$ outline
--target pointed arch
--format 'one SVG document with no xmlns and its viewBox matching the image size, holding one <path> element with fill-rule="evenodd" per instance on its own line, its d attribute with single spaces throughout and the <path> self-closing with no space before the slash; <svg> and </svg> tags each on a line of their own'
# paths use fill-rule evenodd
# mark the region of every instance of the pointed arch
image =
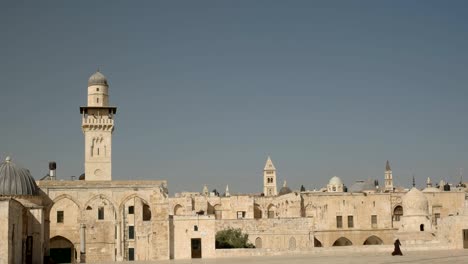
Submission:
<svg viewBox="0 0 468 264">
<path fill-rule="evenodd" d="M 81 211 L 82 206 L 81 205 L 77 200 L 68 194 L 62 194 L 53 199 L 52 203 L 48 205 L 48 210 L 50 211 L 54 204 L 63 199 L 68 199 L 75 203 L 80 211 Z"/>
<path fill-rule="evenodd" d="M 173 215 L 183 215 L 184 210 L 182 206 L 183 205 L 177 204 L 174 207 L 173 211 Z"/>
<path fill-rule="evenodd" d="M 75 252 L 74 244 L 67 238 L 62 236 L 55 236 L 49 240 L 50 250 L 50 258 L 57 262 L 62 263 L 71 263 L 76 259 Z"/>
<path fill-rule="evenodd" d="M 382 245 L 383 243 L 382 239 L 381 239 L 378 237 L 373 235 L 369 237 L 364 241 L 363 245 Z"/>
<path fill-rule="evenodd" d="M 260 205 L 255 203 L 254 206 L 254 219 L 258 219 L 262 218 L 262 209 Z"/>
<path fill-rule="evenodd" d="M 149 205 L 149 203 L 143 198 L 136 193 L 133 193 L 123 198 L 119 204 L 119 212 L 120 212 L 125 208 L 125 204 L 131 199 L 133 198 L 137 198 L 139 199 L 145 204 Z"/>
<path fill-rule="evenodd" d="M 93 201 L 99 199 L 103 200 L 107 200 L 109 202 L 115 212 L 116 210 L 116 203 L 108 197 L 106 195 L 102 194 L 97 194 L 88 200 L 85 204 L 83 208 L 87 208 Z"/>
<path fill-rule="evenodd" d="M 275 218 L 276 210 L 277 212 L 277 207 L 275 205 L 271 204 L 269 204 L 267 208 L 268 218 Z"/>
<path fill-rule="evenodd" d="M 318 240 L 315 236 L 314 239 L 314 247 L 323 247 L 323 246 L 320 240 Z"/>
<path fill-rule="evenodd" d="M 335 241 L 333 245 L 334 246 L 351 246 L 352 244 L 352 243 L 348 238 L 344 237 L 341 237 Z"/>
</svg>

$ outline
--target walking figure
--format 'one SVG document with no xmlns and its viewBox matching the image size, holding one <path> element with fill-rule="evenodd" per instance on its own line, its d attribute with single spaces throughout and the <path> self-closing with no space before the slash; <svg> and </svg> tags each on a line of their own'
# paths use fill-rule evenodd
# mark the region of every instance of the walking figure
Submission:
<svg viewBox="0 0 468 264">
<path fill-rule="evenodd" d="M 392 256 L 398 255 L 402 256 L 403 255 L 400 249 L 400 247 L 401 243 L 400 243 L 399 239 L 396 239 L 394 243 L 394 251 L 392 252 Z"/>
</svg>

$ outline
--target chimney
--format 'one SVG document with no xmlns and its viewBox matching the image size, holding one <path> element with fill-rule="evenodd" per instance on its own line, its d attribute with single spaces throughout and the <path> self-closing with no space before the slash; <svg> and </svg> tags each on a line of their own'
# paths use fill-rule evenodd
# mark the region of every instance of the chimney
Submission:
<svg viewBox="0 0 468 264">
<path fill-rule="evenodd" d="M 50 180 L 56 180 L 56 162 L 52 161 L 50 162 L 49 163 L 49 172 Z"/>
</svg>

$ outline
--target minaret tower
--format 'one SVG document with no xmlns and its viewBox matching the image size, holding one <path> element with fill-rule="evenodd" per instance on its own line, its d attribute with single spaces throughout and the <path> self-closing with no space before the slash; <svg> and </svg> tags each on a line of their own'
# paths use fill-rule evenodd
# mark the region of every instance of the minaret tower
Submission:
<svg viewBox="0 0 468 264">
<path fill-rule="evenodd" d="M 385 191 L 388 192 L 392 192 L 393 190 L 393 182 L 392 171 L 390 167 L 390 166 L 388 159 L 386 163 L 385 176 Z"/>
<path fill-rule="evenodd" d="M 111 155 L 112 137 L 112 133 L 114 129 L 114 116 L 117 108 L 109 106 L 109 95 L 108 90 L 109 88 L 106 77 L 98 71 L 91 76 L 88 81 L 88 95 L 87 106 L 80 107 L 80 112 L 82 115 L 82 130 L 84 134 L 85 142 L 85 180 L 90 181 L 108 181 L 112 180 L 112 160 Z"/>
<path fill-rule="evenodd" d="M 276 174 L 276 170 L 269 156 L 268 156 L 264 169 L 263 177 L 264 179 L 264 191 L 263 191 L 265 196 L 275 196 L 277 195 Z"/>
</svg>

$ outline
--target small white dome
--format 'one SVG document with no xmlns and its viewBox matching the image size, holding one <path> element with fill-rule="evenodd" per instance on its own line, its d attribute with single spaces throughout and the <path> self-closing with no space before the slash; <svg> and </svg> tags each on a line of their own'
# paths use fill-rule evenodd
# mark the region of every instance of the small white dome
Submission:
<svg viewBox="0 0 468 264">
<path fill-rule="evenodd" d="M 429 214 L 428 205 L 428 201 L 424 194 L 420 191 L 417 189 L 413 187 L 408 193 L 403 196 L 403 209 L 405 213 L 405 215 L 412 216 L 416 216 L 427 215 Z"/>
<path fill-rule="evenodd" d="M 343 183 L 341 179 L 337 176 L 333 176 L 329 181 L 329 185 L 343 185 Z"/>
</svg>

